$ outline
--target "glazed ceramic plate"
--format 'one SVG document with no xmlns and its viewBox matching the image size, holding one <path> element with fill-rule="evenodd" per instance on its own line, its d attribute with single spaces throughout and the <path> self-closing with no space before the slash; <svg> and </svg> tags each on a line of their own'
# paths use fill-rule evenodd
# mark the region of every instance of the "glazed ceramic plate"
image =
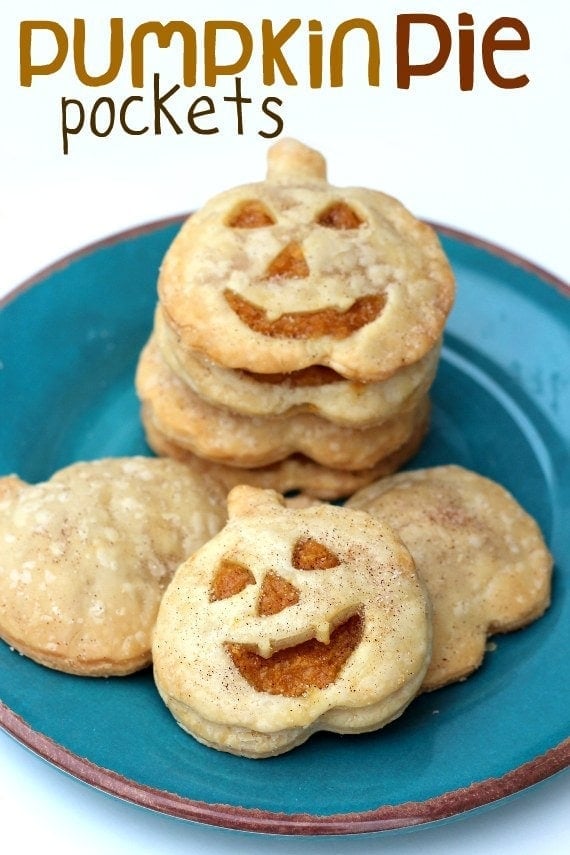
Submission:
<svg viewBox="0 0 570 855">
<path fill-rule="evenodd" d="M 216 752 L 197 743 L 176 725 L 157 693 L 149 670 L 127 678 L 95 679 L 73 677 L 40 667 L 0 644 L 0 722 L 9 733 L 52 763 L 95 787 L 148 808 L 190 820 L 232 828 L 284 834 L 343 834 L 393 830 L 449 819 L 509 797 L 565 768 L 569 763 L 570 599 L 569 453 L 570 441 L 570 301 L 561 282 L 493 247 L 447 229 L 439 230 L 458 279 L 458 298 L 447 327 L 441 364 L 433 390 L 433 423 L 426 442 L 410 467 L 457 463 L 499 481 L 537 519 L 556 558 L 552 606 L 544 617 L 526 629 L 497 639 L 480 670 L 464 682 L 417 698 L 399 720 L 376 733 L 358 736 L 316 735 L 301 747 L 276 759 L 253 761 Z M 181 221 L 170 220 L 125 233 L 75 254 L 26 284 L 4 302 L 0 315 L 0 474 L 15 472 L 28 481 L 42 480 L 70 462 L 112 455 L 149 454 L 140 424 L 133 380 L 137 357 L 151 329 L 158 266 Z"/>
</svg>

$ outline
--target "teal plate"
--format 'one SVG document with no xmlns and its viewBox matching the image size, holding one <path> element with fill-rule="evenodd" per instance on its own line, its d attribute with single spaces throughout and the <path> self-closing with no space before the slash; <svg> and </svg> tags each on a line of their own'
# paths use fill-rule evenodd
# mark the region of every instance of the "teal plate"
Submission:
<svg viewBox="0 0 570 855">
<path fill-rule="evenodd" d="M 128 678 L 94 679 L 73 677 L 38 666 L 0 642 L 0 723 L 9 733 L 50 762 L 99 789 L 142 806 L 177 817 L 229 828 L 283 834 L 318 835 L 392 831 L 449 819 L 500 802 L 568 766 L 570 758 L 570 595 L 570 371 L 570 303 L 567 286 L 539 269 L 495 247 L 446 228 L 438 228 L 458 280 L 458 299 L 448 322 L 440 368 L 433 389 L 432 429 L 411 467 L 457 463 L 499 481 L 538 520 L 555 558 L 553 603 L 544 617 L 524 630 L 497 638 L 482 667 L 469 680 L 417 698 L 400 719 L 376 733 L 353 737 L 319 733 L 301 747 L 275 759 L 254 761 L 209 750 L 185 734 L 176 724 L 155 690 L 150 669 Z M 15 472 L 30 482 L 42 480 L 70 462 L 112 455 L 149 454 L 139 419 L 133 380 L 138 355 L 151 329 L 159 263 L 180 225 L 180 217 L 124 233 L 69 257 L 22 286 L 4 301 L 0 313 L 0 474 Z"/>
</svg>

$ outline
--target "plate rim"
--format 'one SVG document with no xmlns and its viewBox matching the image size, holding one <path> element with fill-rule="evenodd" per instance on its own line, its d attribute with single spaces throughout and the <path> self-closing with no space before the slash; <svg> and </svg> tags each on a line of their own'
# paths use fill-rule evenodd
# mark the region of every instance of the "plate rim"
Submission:
<svg viewBox="0 0 570 855">
<path fill-rule="evenodd" d="M 0 726 L 17 741 L 60 770 L 104 793 L 144 808 L 176 818 L 227 829 L 275 835 L 300 836 L 332 836 L 377 833 L 415 828 L 461 817 L 467 813 L 490 807 L 495 803 L 516 795 L 565 770 L 570 764 L 570 737 L 543 753 L 499 777 L 488 778 L 426 800 L 387 805 L 364 811 L 326 815 L 281 812 L 201 801 L 142 784 L 96 764 L 63 747 L 50 737 L 35 730 L 0 701 Z"/>
<path fill-rule="evenodd" d="M 521 793 L 525 790 L 570 767 L 570 736 L 538 756 L 497 777 L 487 778 L 425 800 L 380 806 L 364 811 L 326 815 L 282 812 L 200 801 L 139 783 L 76 754 L 30 725 L 0 700 L 0 727 L 18 742 L 60 770 L 104 793 L 144 808 L 176 818 L 228 829 L 276 835 L 295 835 L 300 836 L 369 834 L 415 828 L 460 817 Z M 184 222 L 191 213 L 182 213 L 150 221 L 119 231 L 87 244 L 51 263 L 6 293 L 0 300 L 0 310 L 26 291 L 60 270 L 94 252 Z M 451 226 L 425 220 L 437 233 L 481 250 L 533 275 L 569 299 L 570 284 L 524 257 L 492 242 Z"/>
</svg>

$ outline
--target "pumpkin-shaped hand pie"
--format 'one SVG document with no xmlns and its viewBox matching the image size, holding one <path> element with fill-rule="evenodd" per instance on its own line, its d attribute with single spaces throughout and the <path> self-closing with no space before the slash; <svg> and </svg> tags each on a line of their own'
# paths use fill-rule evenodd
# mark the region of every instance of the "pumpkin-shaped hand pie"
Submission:
<svg viewBox="0 0 570 855">
<path fill-rule="evenodd" d="M 240 485 L 229 492 L 229 521 L 222 531 L 179 567 L 162 600 L 153 639 L 154 676 L 158 690 L 179 724 L 201 742 L 218 749 L 255 758 L 279 754 L 301 744 L 318 729 L 350 734 L 378 729 L 402 713 L 420 687 L 430 655 L 430 626 L 428 601 L 407 549 L 392 531 L 365 513 L 328 505 L 300 508 L 286 507 L 280 494 Z"/>
<path fill-rule="evenodd" d="M 398 201 L 378 191 L 362 188 L 339 188 L 328 184 L 323 156 L 296 141 L 283 139 L 269 149 L 267 180 L 234 188 L 213 198 L 187 220 L 167 252 L 159 275 L 159 298 L 166 321 L 178 338 L 180 350 L 198 351 L 224 367 L 263 373 L 290 372 L 317 365 L 327 367 L 345 377 L 369 383 L 382 380 L 425 356 L 439 340 L 454 297 L 454 277 L 434 230 L 411 215 Z"/>
<path fill-rule="evenodd" d="M 449 465 L 395 474 L 363 488 L 348 501 L 347 505 L 364 510 L 393 527 L 408 546 L 430 595 L 433 615 L 433 647 L 432 660 L 422 686 L 427 691 L 467 677 L 483 660 L 488 635 L 518 629 L 538 618 L 549 605 L 552 559 L 536 522 L 501 485 L 459 466 Z"/>
<path fill-rule="evenodd" d="M 14 476 L 0 477 L 0 637 L 21 653 L 48 667 L 84 676 L 125 675 L 149 665 L 152 651 L 150 638 L 162 594 L 178 564 L 222 527 L 226 519 L 226 491 L 197 466 L 143 457 L 129 457 L 77 463 L 60 470 L 48 481 L 30 486 Z"/>
</svg>

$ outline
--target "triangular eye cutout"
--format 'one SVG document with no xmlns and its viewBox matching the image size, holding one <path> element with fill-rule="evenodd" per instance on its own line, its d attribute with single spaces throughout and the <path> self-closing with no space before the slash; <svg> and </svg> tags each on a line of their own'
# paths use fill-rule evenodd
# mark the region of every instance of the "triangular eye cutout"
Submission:
<svg viewBox="0 0 570 855">
<path fill-rule="evenodd" d="M 293 549 L 292 564 L 296 569 L 307 570 L 318 570 L 329 569 L 339 566 L 340 560 L 336 554 L 323 544 L 311 538 L 297 541 Z"/>
<path fill-rule="evenodd" d="M 322 226 L 335 229 L 344 230 L 356 229 L 362 225 L 363 221 L 349 205 L 341 201 L 332 204 L 323 211 L 321 213 L 317 219 L 317 223 Z"/>
<path fill-rule="evenodd" d="M 269 571 L 266 575 L 261 587 L 257 608 L 258 615 L 265 616 L 276 614 L 291 606 L 296 604 L 299 600 L 299 592 L 295 586 L 275 572 Z"/>
<path fill-rule="evenodd" d="M 275 221 L 272 215 L 263 203 L 258 200 L 248 200 L 239 205 L 230 215 L 226 223 L 229 227 L 236 228 L 244 228 L 249 229 L 265 227 L 274 225 Z"/>
<path fill-rule="evenodd" d="M 211 584 L 209 600 L 213 602 L 229 598 L 238 594 L 247 586 L 256 582 L 255 577 L 251 571 L 245 566 L 237 562 L 230 559 L 223 559 L 220 563 Z"/>
<path fill-rule="evenodd" d="M 310 272 L 301 246 L 297 243 L 290 243 L 275 257 L 269 265 L 266 271 L 265 278 L 269 279 L 278 278 L 300 279 L 308 277 Z"/>
</svg>

